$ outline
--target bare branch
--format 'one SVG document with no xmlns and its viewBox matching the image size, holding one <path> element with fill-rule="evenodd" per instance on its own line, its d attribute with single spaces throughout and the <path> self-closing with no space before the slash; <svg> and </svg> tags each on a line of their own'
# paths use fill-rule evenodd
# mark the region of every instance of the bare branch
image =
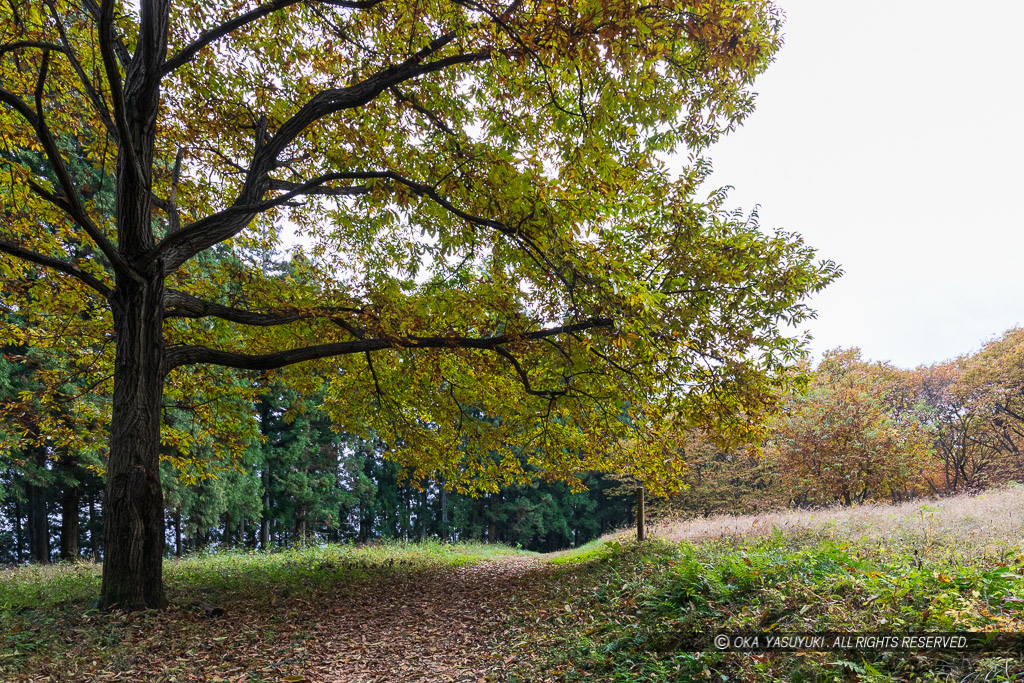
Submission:
<svg viewBox="0 0 1024 683">
<path fill-rule="evenodd" d="M 110 295 L 112 290 L 103 282 L 81 269 L 78 265 L 40 254 L 4 240 L 0 240 L 0 251 L 20 259 L 53 269 L 76 278 L 90 287 L 106 298 Z"/>
</svg>

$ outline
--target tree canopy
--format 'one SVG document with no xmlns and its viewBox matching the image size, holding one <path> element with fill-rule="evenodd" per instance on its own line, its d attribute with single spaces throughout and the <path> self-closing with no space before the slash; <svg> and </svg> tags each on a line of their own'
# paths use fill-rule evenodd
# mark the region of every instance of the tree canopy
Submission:
<svg viewBox="0 0 1024 683">
<path fill-rule="evenodd" d="M 765 0 L 552 1 L 428 0 L 273 0 L 262 2 L 159 0 L 9 0 L 0 7 L 0 129 L 4 220 L 0 234 L 6 308 L 26 317 L 19 343 L 70 350 L 75 372 L 110 399 L 104 605 L 162 606 L 163 522 L 159 468 L 162 412 L 202 393 L 210 399 L 190 405 L 199 422 L 259 395 L 259 382 L 212 372 L 214 366 L 275 375 L 303 393 L 319 390 L 336 429 L 380 439 L 415 478 L 435 478 L 462 492 L 487 491 L 537 475 L 578 485 L 580 474 L 595 470 L 632 476 L 656 491 L 674 488 L 685 463 L 673 443 L 696 424 L 726 438 L 755 431 L 802 348 L 802 335 L 785 330 L 812 315 L 803 300 L 838 274 L 795 235 L 762 231 L 753 216 L 725 212 L 724 193 L 700 194 L 710 169 L 700 151 L 740 122 L 753 106 L 752 83 L 780 47 L 780 12 Z M 240 449 L 249 434 L 196 438 L 170 424 L 162 436 L 180 455 L 213 443 Z M 286 269 L 272 267 L 272 256 L 288 242 L 295 245 Z M 681 171 L 667 160 L 689 151 Z"/>
</svg>

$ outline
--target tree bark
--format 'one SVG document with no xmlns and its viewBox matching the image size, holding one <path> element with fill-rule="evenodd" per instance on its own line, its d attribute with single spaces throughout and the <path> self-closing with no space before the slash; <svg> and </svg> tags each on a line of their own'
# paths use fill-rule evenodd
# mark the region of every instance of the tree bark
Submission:
<svg viewBox="0 0 1024 683">
<path fill-rule="evenodd" d="M 428 531 L 427 527 L 429 515 L 428 504 L 428 492 L 426 486 L 420 493 L 419 518 L 419 542 L 425 542 Z"/>
<path fill-rule="evenodd" d="M 450 537 L 449 530 L 449 524 L 447 504 L 447 494 L 446 485 L 443 479 L 442 479 L 440 487 L 440 497 L 441 517 L 440 536 L 443 541 L 448 541 Z"/>
<path fill-rule="evenodd" d="M 260 544 L 261 550 L 266 551 L 270 550 L 270 528 L 272 509 L 270 489 L 270 476 L 269 465 L 265 464 L 262 472 L 263 496 L 263 512 L 260 527 Z"/>
<path fill-rule="evenodd" d="M 182 556 L 182 544 L 181 521 L 181 513 L 180 509 L 176 509 L 174 515 L 175 548 L 175 556 L 179 558 Z"/>
<path fill-rule="evenodd" d="M 103 567 L 101 603 L 105 609 L 139 610 L 166 606 L 162 577 L 162 559 L 164 551 L 164 511 L 159 469 L 159 442 L 164 375 L 163 367 L 164 345 L 162 326 L 162 274 L 158 274 L 141 283 L 129 277 L 119 277 L 117 288 L 110 298 L 116 337 L 116 352 L 110 449 L 104 516 L 104 543 L 106 555 Z M 118 196 L 119 203 L 130 200 Z"/>
<path fill-rule="evenodd" d="M 95 496 L 90 494 L 88 498 L 88 507 L 89 511 L 88 522 L 88 526 L 90 550 L 93 561 L 99 562 L 101 554 L 101 539 L 102 533 L 98 530 L 99 520 L 96 508 L 96 503 Z"/>
<path fill-rule="evenodd" d="M 26 485 L 29 500 L 28 511 L 28 528 L 30 561 L 42 564 L 48 564 L 50 551 L 49 540 L 49 527 L 44 488 L 36 485 Z"/>
<path fill-rule="evenodd" d="M 66 487 L 62 497 L 62 515 L 60 539 L 60 560 L 73 560 L 77 558 L 79 553 L 79 537 L 80 525 L 79 521 L 80 489 L 77 485 Z"/>
<path fill-rule="evenodd" d="M 645 494 L 643 486 L 636 488 L 636 518 L 637 540 L 641 542 L 645 541 L 647 537 L 645 515 Z"/>
<path fill-rule="evenodd" d="M 21 507 L 16 497 L 14 503 L 14 525 L 15 547 L 15 553 L 16 563 L 20 565 L 22 561 L 23 540 Z"/>
</svg>

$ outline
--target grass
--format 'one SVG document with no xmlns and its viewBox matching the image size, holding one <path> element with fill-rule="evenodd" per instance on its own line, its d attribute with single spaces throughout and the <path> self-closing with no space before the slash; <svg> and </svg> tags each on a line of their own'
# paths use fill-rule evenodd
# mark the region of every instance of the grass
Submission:
<svg viewBox="0 0 1024 683">
<path fill-rule="evenodd" d="M 1024 489 L 1016 487 L 979 495 L 898 506 L 868 506 L 745 517 L 721 517 L 659 524 L 656 539 L 642 544 L 622 541 L 626 531 L 596 544 L 560 556 L 541 593 L 522 597 L 511 620 L 523 666 L 512 680 L 731 681 L 979 681 L 1024 680 L 1021 651 L 966 655 L 929 652 L 720 652 L 709 638 L 716 633 L 991 631 L 1020 633 L 1024 644 L 1024 547 L 1021 543 Z"/>
<path fill-rule="evenodd" d="M 765 514 L 738 516 L 722 515 L 686 520 L 661 520 L 651 525 L 651 535 L 671 541 L 698 541 L 728 537 L 751 538 L 781 532 L 788 535 L 812 534 L 838 539 L 883 541 L 902 544 L 944 546 L 956 551 L 962 543 L 986 552 L 1010 544 L 1024 542 L 1024 486 L 1015 485 L 974 495 L 964 495 L 889 505 L 871 503 L 852 507 L 835 507 L 805 510 L 783 510 Z"/>
<path fill-rule="evenodd" d="M 513 555 L 530 554 L 507 546 L 478 543 L 447 544 L 430 541 L 422 543 L 381 543 L 366 545 L 332 545 L 265 553 L 246 551 L 227 551 L 197 554 L 164 563 L 164 579 L 170 599 L 176 602 L 201 599 L 209 603 L 270 594 L 284 590 L 296 593 L 313 593 L 333 585 L 357 585 L 386 571 L 419 571 L 461 565 Z M 101 565 L 89 562 L 24 566 L 0 571 L 0 628 L 9 625 L 4 621 L 25 612 L 67 608 L 87 610 L 93 609 L 100 589 Z"/>
<path fill-rule="evenodd" d="M 965 680 L 968 675 L 982 676 L 976 680 L 1000 680 L 993 671 L 1024 677 L 1024 665 L 1010 656 L 953 657 L 941 654 L 863 653 L 856 657 L 841 653 L 739 653 L 714 651 L 708 634 L 720 632 L 814 632 L 1023 631 L 1024 551 L 1008 548 L 999 559 L 954 561 L 926 560 L 905 549 L 876 543 L 835 541 L 809 535 L 795 537 L 778 534 L 747 540 L 723 539 L 701 543 L 653 541 L 642 544 L 611 542 L 581 563 L 564 564 L 547 582 L 547 591 L 522 601 L 516 621 L 520 651 L 532 653 L 517 680 L 620 680 L 624 681 L 729 680 L 760 681 L 797 680 Z M 703 652 L 687 651 L 702 643 Z"/>
</svg>

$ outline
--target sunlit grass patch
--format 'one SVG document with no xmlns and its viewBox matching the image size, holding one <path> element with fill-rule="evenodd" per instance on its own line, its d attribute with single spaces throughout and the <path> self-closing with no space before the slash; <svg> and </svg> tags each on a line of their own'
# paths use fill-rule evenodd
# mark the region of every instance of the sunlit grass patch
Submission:
<svg viewBox="0 0 1024 683">
<path fill-rule="evenodd" d="M 101 566 L 91 562 L 61 563 L 46 565 L 32 565 L 0 570 L 0 626 L 3 622 L 3 614 L 28 609 L 43 609 L 62 604 L 80 602 L 90 596 L 94 598 L 99 595 Z"/>
</svg>

